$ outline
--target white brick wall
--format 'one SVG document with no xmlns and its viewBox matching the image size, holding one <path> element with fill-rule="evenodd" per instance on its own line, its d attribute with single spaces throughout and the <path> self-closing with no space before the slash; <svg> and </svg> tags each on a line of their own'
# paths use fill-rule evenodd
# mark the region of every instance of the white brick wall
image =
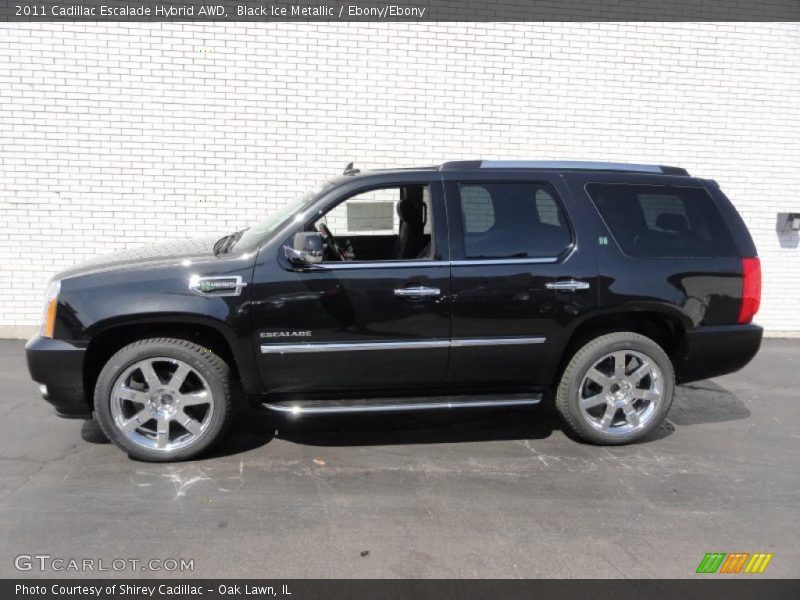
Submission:
<svg viewBox="0 0 800 600">
<path fill-rule="evenodd" d="M 525 157 L 598 159 L 678 164 L 695 175 L 715 177 L 743 214 L 756 240 L 764 264 L 765 294 L 759 321 L 772 331 L 800 331 L 796 299 L 800 294 L 800 252 L 797 235 L 779 238 L 774 229 L 777 211 L 800 211 L 800 24 L 476 24 L 5 24 L 0 32 L 0 327 L 26 329 L 38 319 L 43 288 L 51 274 L 80 260 L 117 249 L 190 235 L 227 232 L 255 221 L 324 176 L 336 175 L 350 159 L 360 167 L 413 166 L 451 159 Z"/>
</svg>

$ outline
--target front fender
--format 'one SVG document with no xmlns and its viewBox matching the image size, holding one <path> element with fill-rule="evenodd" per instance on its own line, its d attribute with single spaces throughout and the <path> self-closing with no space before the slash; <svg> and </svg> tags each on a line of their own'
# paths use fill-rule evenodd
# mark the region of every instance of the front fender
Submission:
<svg viewBox="0 0 800 600">
<path fill-rule="evenodd" d="M 256 390 L 250 381 L 255 370 L 253 352 L 250 336 L 250 286 L 246 285 L 235 295 L 202 294 L 189 288 L 192 275 L 211 276 L 240 276 L 247 285 L 252 280 L 252 261 L 242 264 L 225 261 L 210 265 L 175 266 L 153 269 L 138 269 L 101 272 L 63 280 L 56 313 L 55 338 L 87 345 L 98 336 L 113 335 L 114 330 L 141 327 L 143 331 L 180 326 L 191 326 L 207 328 L 219 334 L 227 343 L 236 362 L 242 382 L 248 392 Z"/>
</svg>

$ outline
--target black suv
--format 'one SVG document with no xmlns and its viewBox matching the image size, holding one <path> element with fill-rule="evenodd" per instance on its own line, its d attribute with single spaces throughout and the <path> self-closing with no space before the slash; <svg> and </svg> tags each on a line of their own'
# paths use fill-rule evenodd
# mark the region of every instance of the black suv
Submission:
<svg viewBox="0 0 800 600">
<path fill-rule="evenodd" d="M 639 439 L 658 426 L 669 410 L 675 384 L 719 375 L 743 368 L 759 349 L 763 329 L 750 323 L 760 302 L 760 267 L 753 242 L 739 215 L 714 181 L 692 178 L 684 169 L 649 165 L 534 161 L 469 161 L 419 169 L 360 172 L 349 166 L 342 177 L 328 181 L 261 223 L 217 240 L 197 240 L 133 250 L 60 273 L 49 286 L 41 330 L 26 346 L 30 373 L 61 417 L 96 418 L 107 436 L 134 458 L 156 461 L 187 459 L 203 452 L 223 436 L 235 403 L 244 402 L 292 415 L 529 405 L 551 396 L 567 427 L 578 437 L 597 444 L 623 444 Z"/>
</svg>

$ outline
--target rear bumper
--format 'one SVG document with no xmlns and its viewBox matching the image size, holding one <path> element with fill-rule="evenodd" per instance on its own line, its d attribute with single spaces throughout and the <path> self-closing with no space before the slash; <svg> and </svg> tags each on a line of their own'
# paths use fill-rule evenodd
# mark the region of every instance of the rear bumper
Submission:
<svg viewBox="0 0 800 600">
<path fill-rule="evenodd" d="M 763 332 L 760 326 L 749 324 L 742 325 L 703 327 L 687 332 L 676 356 L 676 376 L 680 384 L 722 375 L 736 371 L 748 364 L 760 348 Z"/>
<path fill-rule="evenodd" d="M 91 408 L 86 399 L 83 382 L 83 366 L 86 349 L 71 342 L 46 338 L 37 335 L 26 343 L 26 355 L 29 371 L 33 380 L 43 386 L 42 391 L 43 398 L 54 406 L 58 415 L 67 418 L 91 418 Z"/>
</svg>

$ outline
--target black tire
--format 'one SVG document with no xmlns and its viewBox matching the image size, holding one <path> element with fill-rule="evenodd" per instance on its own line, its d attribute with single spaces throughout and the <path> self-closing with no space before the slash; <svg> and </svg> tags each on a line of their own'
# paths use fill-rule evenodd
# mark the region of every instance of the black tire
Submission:
<svg viewBox="0 0 800 600">
<path fill-rule="evenodd" d="M 599 445 L 619 445 L 631 443 L 645 437 L 661 424 L 669 410 L 674 394 L 674 369 L 668 356 L 660 346 L 651 339 L 633 332 L 619 332 L 600 336 L 588 342 L 573 355 L 563 373 L 556 392 L 555 405 L 566 427 L 579 439 Z M 609 354 L 624 351 L 635 352 L 652 360 L 661 372 L 657 379 L 660 383 L 661 397 L 647 415 L 647 420 L 631 431 L 624 431 L 628 418 L 624 412 L 616 412 L 612 422 L 621 424 L 622 432 L 603 431 L 595 425 L 597 417 L 588 414 L 580 407 L 580 398 L 592 396 L 594 392 L 586 392 L 584 379 L 595 364 Z M 602 412 L 619 410 L 610 403 L 597 405 Z M 610 388 L 603 387 L 594 397 L 605 396 L 608 389 L 613 389 L 613 382 Z M 641 411 L 646 405 L 645 400 L 639 400 L 636 405 Z M 601 364 L 616 365 L 616 357 L 609 357 L 610 362 Z M 652 386 L 651 375 L 647 375 L 644 380 Z M 588 385 L 596 386 L 591 378 Z M 624 365 L 628 358 L 619 361 Z M 617 382 L 612 372 L 612 381 Z M 624 397 L 625 389 L 620 392 Z"/>
<path fill-rule="evenodd" d="M 150 462 L 172 462 L 196 458 L 208 450 L 222 438 L 229 426 L 232 413 L 232 385 L 230 369 L 224 361 L 210 350 L 185 340 L 169 338 L 151 338 L 137 341 L 124 347 L 111 357 L 100 372 L 94 392 L 94 408 L 96 418 L 104 434 L 132 458 Z M 155 449 L 138 444 L 125 435 L 115 419 L 111 405 L 113 388 L 118 379 L 130 368 L 144 360 L 155 358 L 168 358 L 183 362 L 205 380 L 211 393 L 210 404 L 210 415 L 201 432 L 185 446 L 174 449 Z"/>
</svg>

